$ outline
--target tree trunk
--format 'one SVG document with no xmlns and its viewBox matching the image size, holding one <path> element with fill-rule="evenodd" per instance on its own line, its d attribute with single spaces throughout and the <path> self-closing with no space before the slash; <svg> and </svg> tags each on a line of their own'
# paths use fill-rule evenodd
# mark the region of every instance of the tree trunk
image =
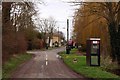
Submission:
<svg viewBox="0 0 120 80">
<path fill-rule="evenodd" d="M 50 46 L 50 45 L 52 37 L 52 33 L 50 33 L 49 36 L 49 48 Z"/>
<path fill-rule="evenodd" d="M 51 36 L 49 36 L 49 40 L 48 45 L 50 47 L 51 40 Z"/>
<path fill-rule="evenodd" d="M 10 24 L 10 17 L 11 3 L 9 2 L 3 2 L 2 5 L 2 30 L 3 34 L 8 32 L 8 30 L 12 30 L 9 28 L 11 27 Z M 9 26 L 8 27 L 8 25 L 9 25 Z M 7 30 L 7 31 L 6 32 L 6 30 Z"/>
<path fill-rule="evenodd" d="M 45 48 L 47 46 L 46 37 L 46 33 L 46 32 L 42 34 L 44 34 L 43 37 L 43 47 Z"/>
<path fill-rule="evenodd" d="M 2 47 L 2 60 L 4 65 L 4 62 L 8 60 L 10 56 L 10 52 L 11 54 L 12 52 L 11 48 L 12 49 L 15 47 L 13 46 L 14 44 L 13 45 L 14 41 L 13 40 L 14 36 L 12 36 L 12 30 L 11 26 L 12 28 L 10 21 L 10 17 L 11 3 L 9 2 L 2 2 L 2 44 L 3 42 Z"/>
<path fill-rule="evenodd" d="M 117 35 L 115 28 L 115 24 L 116 23 L 112 22 L 110 23 L 108 28 L 109 28 L 110 39 L 111 47 L 111 56 L 113 61 L 117 60 L 116 59 L 116 47 L 117 39 L 116 35 Z"/>
<path fill-rule="evenodd" d="M 110 36 L 111 50 L 111 56 L 113 61 L 117 60 L 117 61 L 120 66 L 120 28 L 119 26 L 118 33 L 115 29 L 116 27 L 114 26 L 116 26 L 114 22 L 112 22 L 111 24 L 110 22 L 109 29 Z"/>
<path fill-rule="evenodd" d="M 120 66 L 120 24 L 119 26 L 117 36 L 117 49 L 116 47 L 117 51 L 116 49 L 117 61 Z"/>
</svg>

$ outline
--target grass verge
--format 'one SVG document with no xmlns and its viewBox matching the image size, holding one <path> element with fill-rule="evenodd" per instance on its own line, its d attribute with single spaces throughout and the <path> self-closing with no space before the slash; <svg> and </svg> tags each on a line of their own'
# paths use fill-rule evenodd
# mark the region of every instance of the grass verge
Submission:
<svg viewBox="0 0 120 80">
<path fill-rule="evenodd" d="M 8 60 L 2 67 L 2 78 L 9 78 L 10 77 L 12 72 L 21 64 L 26 61 L 32 58 L 32 55 L 30 54 L 25 53 L 23 54 L 16 55 Z"/>
<path fill-rule="evenodd" d="M 66 64 L 73 70 L 78 73 L 88 78 L 94 78 L 100 80 L 107 80 L 105 79 L 109 80 L 108 79 L 116 80 L 120 80 L 120 76 L 118 76 L 109 72 L 108 72 L 104 70 L 100 67 L 91 67 L 86 65 L 86 56 L 82 56 L 75 54 L 74 55 L 75 50 L 70 52 L 72 53 L 70 54 L 65 54 L 65 51 L 58 54 L 61 55 L 62 58 L 65 63 Z M 73 63 L 73 61 L 75 57 L 77 60 L 76 64 L 74 61 Z"/>
</svg>

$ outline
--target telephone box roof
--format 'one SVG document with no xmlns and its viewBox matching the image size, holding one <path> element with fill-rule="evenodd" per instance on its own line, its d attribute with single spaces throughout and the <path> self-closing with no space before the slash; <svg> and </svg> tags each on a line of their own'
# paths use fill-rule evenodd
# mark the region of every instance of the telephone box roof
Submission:
<svg viewBox="0 0 120 80">
<path fill-rule="evenodd" d="M 88 40 L 100 40 L 100 38 L 91 38 Z"/>
</svg>

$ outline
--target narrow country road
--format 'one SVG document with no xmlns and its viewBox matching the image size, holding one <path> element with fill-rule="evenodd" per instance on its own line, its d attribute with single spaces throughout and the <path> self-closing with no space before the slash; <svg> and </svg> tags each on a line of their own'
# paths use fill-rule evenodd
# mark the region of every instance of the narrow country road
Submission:
<svg viewBox="0 0 120 80">
<path fill-rule="evenodd" d="M 34 54 L 35 54 L 35 57 L 29 61 L 19 67 L 20 68 L 16 70 L 13 74 L 12 78 L 83 78 L 83 77 L 75 73 L 66 66 L 58 57 L 57 53 L 66 49 L 63 47 L 61 48 L 51 50 L 43 51 L 30 51 L 27 53 Z"/>
</svg>

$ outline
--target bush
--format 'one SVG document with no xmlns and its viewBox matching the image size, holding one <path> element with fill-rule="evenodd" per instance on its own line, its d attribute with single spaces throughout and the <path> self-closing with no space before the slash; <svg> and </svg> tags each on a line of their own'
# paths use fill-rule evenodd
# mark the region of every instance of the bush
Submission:
<svg viewBox="0 0 120 80">
<path fill-rule="evenodd" d="M 24 53 L 27 49 L 27 42 L 23 33 L 19 32 L 17 36 L 17 41 L 16 39 L 17 47 L 16 45 L 17 51 L 17 53 Z"/>
<path fill-rule="evenodd" d="M 31 47 L 34 49 L 40 49 L 41 45 L 41 40 L 36 38 L 35 38 L 32 43 L 33 46 Z"/>
<path fill-rule="evenodd" d="M 78 50 L 82 52 L 86 52 L 86 45 L 83 44 L 78 46 Z"/>
<path fill-rule="evenodd" d="M 101 67 L 104 69 L 109 70 L 118 69 L 118 65 L 116 60 L 116 62 L 112 62 L 112 58 L 111 60 L 110 56 L 105 57 L 101 56 Z"/>
</svg>

